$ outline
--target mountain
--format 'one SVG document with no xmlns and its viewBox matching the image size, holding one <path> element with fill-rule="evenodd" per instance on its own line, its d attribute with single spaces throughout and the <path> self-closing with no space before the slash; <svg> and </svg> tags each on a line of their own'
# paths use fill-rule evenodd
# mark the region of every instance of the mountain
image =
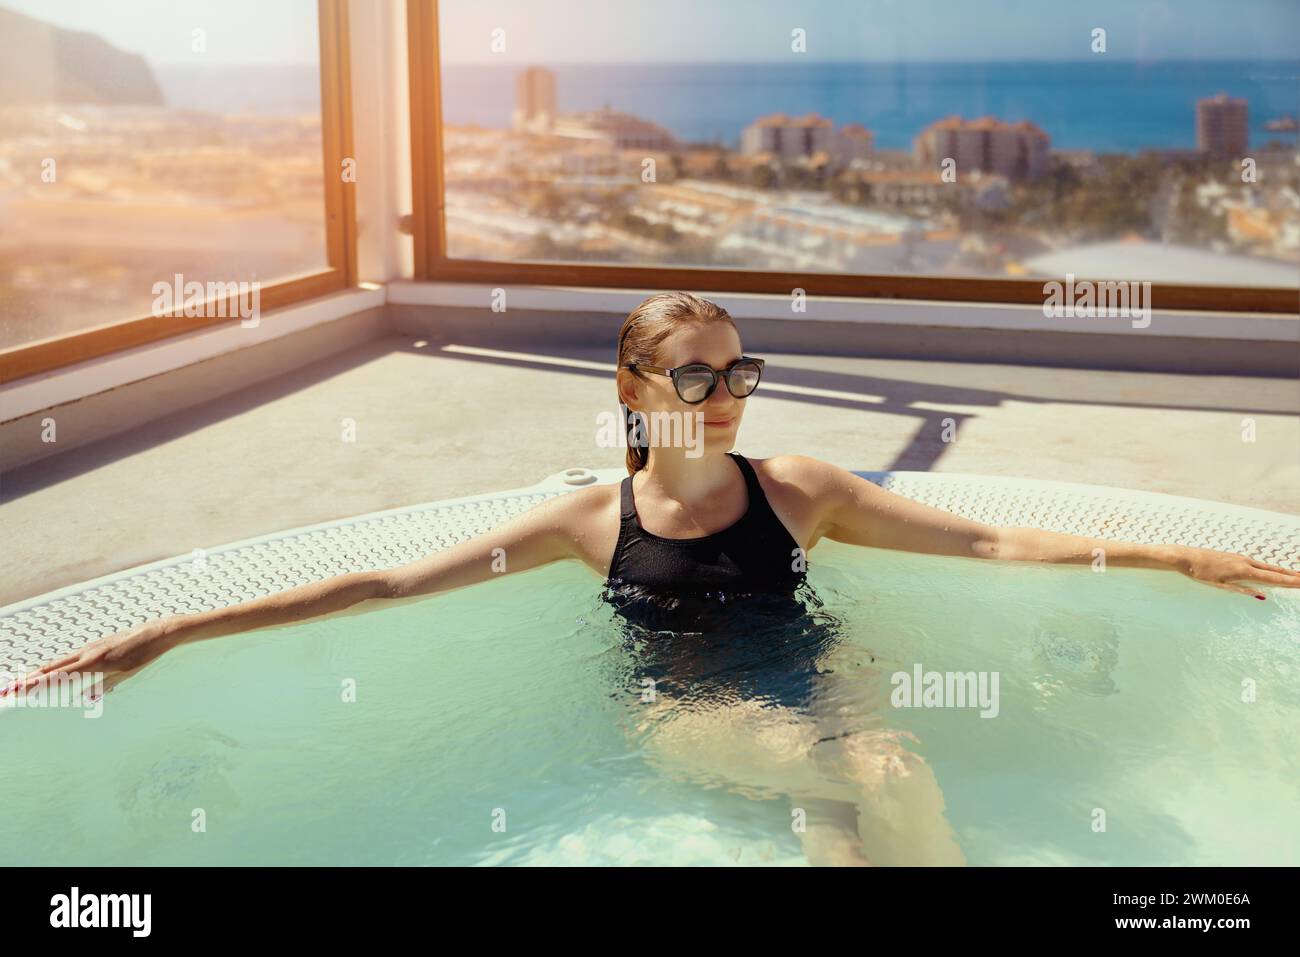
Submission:
<svg viewBox="0 0 1300 957">
<path fill-rule="evenodd" d="M 164 105 L 163 94 L 149 66 L 141 56 L 118 50 L 96 35 L 86 32 L 63 29 L 0 7 L 0 104 L 9 105 L 56 103 L 63 104 Z"/>
</svg>

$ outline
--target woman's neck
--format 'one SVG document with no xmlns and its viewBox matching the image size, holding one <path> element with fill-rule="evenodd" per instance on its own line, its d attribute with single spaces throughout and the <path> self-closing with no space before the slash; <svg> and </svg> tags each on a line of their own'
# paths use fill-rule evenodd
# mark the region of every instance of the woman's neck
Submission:
<svg viewBox="0 0 1300 957">
<path fill-rule="evenodd" d="M 686 504 L 713 500 L 735 482 L 738 472 L 737 465 L 723 452 L 705 453 L 696 457 L 688 457 L 682 448 L 658 448 L 653 450 L 647 466 L 640 471 L 644 474 L 641 489 L 652 488 L 658 495 Z"/>
</svg>

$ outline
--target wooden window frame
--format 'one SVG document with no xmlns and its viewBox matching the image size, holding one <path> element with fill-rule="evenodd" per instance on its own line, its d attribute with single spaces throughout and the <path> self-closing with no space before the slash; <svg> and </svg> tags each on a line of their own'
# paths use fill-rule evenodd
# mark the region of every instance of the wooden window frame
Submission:
<svg viewBox="0 0 1300 957">
<path fill-rule="evenodd" d="M 500 285 L 507 283 L 647 289 L 681 289 L 730 293 L 789 294 L 798 287 L 811 296 L 1043 305 L 1043 279 L 958 278 L 928 275 L 875 275 L 684 267 L 666 267 L 455 259 L 447 255 L 444 191 L 438 0 L 407 0 L 408 42 L 411 121 L 414 264 L 415 279 Z M 1280 287 L 1236 287 L 1152 282 L 1151 299 L 1160 309 L 1266 313 L 1300 314 L 1300 289 Z"/>
<path fill-rule="evenodd" d="M 259 308 L 263 314 L 356 285 L 356 220 L 354 184 L 344 182 L 341 175 L 343 158 L 352 156 L 352 116 L 348 22 L 348 0 L 317 0 L 320 51 L 321 125 L 326 238 L 326 268 L 259 286 Z M 0 383 L 10 381 L 213 326 L 240 321 L 229 317 L 236 303 L 213 299 L 205 301 L 204 316 L 184 317 L 182 304 L 172 315 L 121 320 L 0 350 Z M 274 318 L 263 315 L 262 319 L 273 322 Z"/>
</svg>

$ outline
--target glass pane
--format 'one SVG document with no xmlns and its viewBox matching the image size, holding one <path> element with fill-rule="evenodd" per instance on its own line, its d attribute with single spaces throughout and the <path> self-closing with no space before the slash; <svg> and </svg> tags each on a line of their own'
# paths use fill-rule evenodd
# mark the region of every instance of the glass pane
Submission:
<svg viewBox="0 0 1300 957">
<path fill-rule="evenodd" d="M 546 4 L 445 0 L 440 5 L 448 252 L 458 258 L 1005 278 L 1078 276 L 1202 284 L 1292 287 L 1300 285 L 1300 168 L 1297 158 L 1298 3 L 1281 2 L 1167 4 L 1161 0 L 966 3 L 961 0 L 772 3 L 749 0 L 612 5 L 603 0 L 559 0 Z"/>
<path fill-rule="evenodd" d="M 164 302 L 162 286 L 184 290 L 187 284 L 247 283 L 248 301 L 253 288 L 327 267 L 320 111 L 317 5 L 313 0 L 219 0 L 134 0 L 127 4 L 92 0 L 0 0 L 0 348 L 152 314 Z"/>
</svg>

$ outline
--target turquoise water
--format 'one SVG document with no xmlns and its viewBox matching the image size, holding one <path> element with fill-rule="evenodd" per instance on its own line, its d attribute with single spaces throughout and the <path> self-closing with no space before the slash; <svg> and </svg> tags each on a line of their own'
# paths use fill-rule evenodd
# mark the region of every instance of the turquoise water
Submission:
<svg viewBox="0 0 1300 957">
<path fill-rule="evenodd" d="M 799 864 L 805 861 L 779 768 L 758 771 L 771 785 L 736 780 L 721 766 L 682 771 L 655 758 L 663 722 L 629 687 L 630 654 L 589 570 L 564 563 L 424 600 L 182 647 L 108 694 L 97 720 L 70 709 L 0 711 L 0 864 Z M 810 577 L 839 638 L 825 659 L 835 684 L 811 703 L 809 721 L 911 731 L 907 747 L 933 770 L 956 841 L 970 864 L 1294 864 L 1300 860 L 1300 763 L 1294 743 L 1300 720 L 1300 595 L 1274 588 L 1262 603 L 1160 572 L 1031 566 L 918 556 L 822 543 L 811 555 Z M 998 716 L 982 719 L 977 708 L 892 708 L 889 676 L 923 670 L 998 673 Z M 673 705 L 706 714 L 714 699 Z M 1098 808 L 1105 812 L 1105 831 L 1093 830 Z M 1253 682 L 1254 701 L 1243 701 L 1243 682 Z"/>
</svg>

